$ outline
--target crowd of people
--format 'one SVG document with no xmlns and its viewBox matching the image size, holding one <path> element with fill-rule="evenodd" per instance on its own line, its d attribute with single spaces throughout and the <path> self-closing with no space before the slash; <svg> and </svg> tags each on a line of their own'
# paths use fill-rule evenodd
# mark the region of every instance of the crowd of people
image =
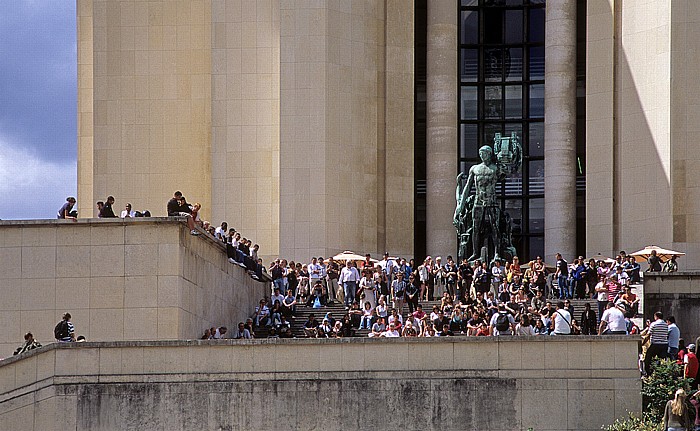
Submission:
<svg viewBox="0 0 700 431">
<path fill-rule="evenodd" d="M 376 262 L 368 253 L 364 261 L 337 262 L 333 258 L 313 257 L 308 264 L 278 259 L 270 263 L 268 271 L 273 281 L 273 291 L 269 299 L 263 299 L 255 312 L 254 326 L 262 325 L 284 331 L 298 306 L 320 309 L 335 301 L 345 305 L 345 314 L 337 320 L 327 315 L 319 321 L 314 318 L 304 323 L 304 335 L 316 337 L 350 336 L 362 329 L 369 330 L 369 336 L 413 336 L 423 336 L 463 334 L 469 336 L 508 335 L 571 335 L 638 334 L 642 332 L 633 319 L 638 313 L 639 299 L 632 285 L 640 281 L 641 265 L 622 251 L 612 262 L 578 257 L 571 265 L 558 255 L 554 268 L 547 267 L 540 257 L 522 266 L 517 257 L 504 264 L 497 261 L 490 265 L 479 261 L 470 263 L 466 259 L 459 265 L 448 255 L 444 264 L 441 257 L 428 257 L 418 266 L 413 259 L 391 258 L 385 253 L 383 260 Z M 577 321 L 571 302 L 572 298 L 592 300 L 598 307 L 587 302 Z M 422 310 L 425 301 L 440 301 L 430 310 Z"/>
</svg>

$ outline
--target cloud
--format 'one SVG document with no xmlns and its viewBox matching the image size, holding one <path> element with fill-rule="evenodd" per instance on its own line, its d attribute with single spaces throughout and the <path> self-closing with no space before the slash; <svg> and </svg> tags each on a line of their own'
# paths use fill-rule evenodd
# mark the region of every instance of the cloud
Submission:
<svg viewBox="0 0 700 431">
<path fill-rule="evenodd" d="M 0 135 L 0 198 L 0 219 L 47 219 L 55 218 L 58 209 L 64 203 L 66 196 L 76 196 L 77 172 L 77 165 L 75 161 L 56 161 L 44 160 L 28 149 L 11 145 L 9 141 Z"/>
</svg>

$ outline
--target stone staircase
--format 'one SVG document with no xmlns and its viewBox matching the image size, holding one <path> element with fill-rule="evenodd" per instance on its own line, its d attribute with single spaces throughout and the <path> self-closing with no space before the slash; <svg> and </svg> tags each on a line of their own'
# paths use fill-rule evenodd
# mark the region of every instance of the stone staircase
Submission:
<svg viewBox="0 0 700 431">
<path fill-rule="evenodd" d="M 333 318 L 337 320 L 341 320 L 346 312 L 344 305 L 336 301 L 328 305 L 317 309 L 298 304 L 294 318 L 290 321 L 293 335 L 298 338 L 305 338 L 303 327 L 310 314 L 314 315 L 319 323 L 322 321 L 326 314 L 330 312 Z M 570 300 L 574 310 L 574 319 L 579 320 L 586 303 L 590 303 L 593 310 L 597 313 L 597 301 L 594 297 L 593 299 L 574 299 Z M 420 303 L 426 313 L 430 313 L 434 305 L 441 305 L 439 300 L 421 301 Z M 256 338 L 265 338 L 268 334 L 267 328 L 256 328 L 255 331 Z M 355 337 L 366 337 L 370 331 L 366 329 L 361 330 L 355 329 Z M 633 285 L 633 290 L 637 295 L 641 295 L 641 285 Z M 403 314 L 404 322 L 408 314 L 408 306 L 404 306 Z M 555 307 L 558 299 L 553 299 L 552 303 Z M 642 311 L 640 304 L 640 314 Z"/>
</svg>

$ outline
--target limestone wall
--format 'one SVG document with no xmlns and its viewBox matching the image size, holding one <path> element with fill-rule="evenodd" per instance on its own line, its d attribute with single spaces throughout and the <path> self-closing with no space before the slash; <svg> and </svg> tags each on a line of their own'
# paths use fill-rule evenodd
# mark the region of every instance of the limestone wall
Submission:
<svg viewBox="0 0 700 431">
<path fill-rule="evenodd" d="M 0 357 L 9 356 L 22 341 L 24 333 L 31 331 L 42 345 L 54 341 L 53 328 L 66 310 L 72 314 L 77 333 L 92 341 L 197 339 L 203 329 L 215 325 L 233 325 L 251 313 L 260 297 L 270 292 L 266 284 L 254 281 L 239 266 L 228 263 L 223 245 L 205 236 L 191 237 L 184 222 L 171 219 L 150 218 L 125 221 L 118 219 L 82 219 L 75 223 L 66 220 L 0 221 L 0 325 L 4 329 L 0 335 Z"/>
<path fill-rule="evenodd" d="M 653 320 L 653 314 L 661 309 L 665 316 L 674 316 L 681 331 L 681 336 L 688 343 L 694 342 L 696 337 L 700 336 L 700 322 L 697 317 L 700 313 L 700 272 L 689 272 L 663 273 L 645 273 L 644 284 L 644 309 L 645 319 Z"/>
<path fill-rule="evenodd" d="M 381 429 L 441 430 L 467 429 L 490 430 L 596 430 L 631 411 L 641 411 L 640 382 L 636 365 L 638 340 L 630 337 L 577 337 L 564 340 L 551 337 L 505 337 L 469 339 L 392 339 L 196 341 L 57 344 L 0 363 L 0 429 L 154 430 L 347 429 Z"/>
</svg>

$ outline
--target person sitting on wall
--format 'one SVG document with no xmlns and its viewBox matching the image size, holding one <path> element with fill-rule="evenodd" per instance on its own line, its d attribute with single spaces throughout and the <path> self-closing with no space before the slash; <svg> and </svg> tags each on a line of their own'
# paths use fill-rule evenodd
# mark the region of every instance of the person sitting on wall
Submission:
<svg viewBox="0 0 700 431">
<path fill-rule="evenodd" d="M 116 216 L 113 211 L 112 206 L 115 202 L 115 198 L 112 196 L 108 196 L 100 213 L 99 217 L 102 218 L 116 218 Z"/>
<path fill-rule="evenodd" d="M 132 210 L 132 206 L 131 203 L 127 203 L 124 210 L 120 212 L 120 218 L 124 219 L 125 218 L 134 218 L 137 216 L 135 211 Z"/>
<path fill-rule="evenodd" d="M 74 211 L 73 208 L 76 202 L 75 198 L 71 196 L 66 198 L 66 202 L 58 211 L 57 219 L 70 219 L 77 222 L 77 215 L 78 217 L 77 211 Z"/>
<path fill-rule="evenodd" d="M 246 328 L 244 323 L 243 322 L 239 322 L 237 327 L 235 331 L 233 333 L 231 337 L 233 339 L 251 339 L 252 337 L 249 330 L 247 329 Z"/>
<path fill-rule="evenodd" d="M 25 334 L 24 339 L 25 340 L 24 344 L 20 346 L 14 351 L 13 355 L 17 355 L 41 347 L 41 344 L 35 340 L 32 333 L 30 332 Z"/>
<path fill-rule="evenodd" d="M 185 206 L 181 206 L 182 194 L 180 191 L 175 191 L 173 198 L 170 199 L 167 204 L 167 213 L 169 217 L 178 217 L 176 216 L 186 217 L 186 221 L 192 235 L 199 235 L 199 233 L 196 229 L 196 226 L 191 214 L 191 210 Z"/>
</svg>

